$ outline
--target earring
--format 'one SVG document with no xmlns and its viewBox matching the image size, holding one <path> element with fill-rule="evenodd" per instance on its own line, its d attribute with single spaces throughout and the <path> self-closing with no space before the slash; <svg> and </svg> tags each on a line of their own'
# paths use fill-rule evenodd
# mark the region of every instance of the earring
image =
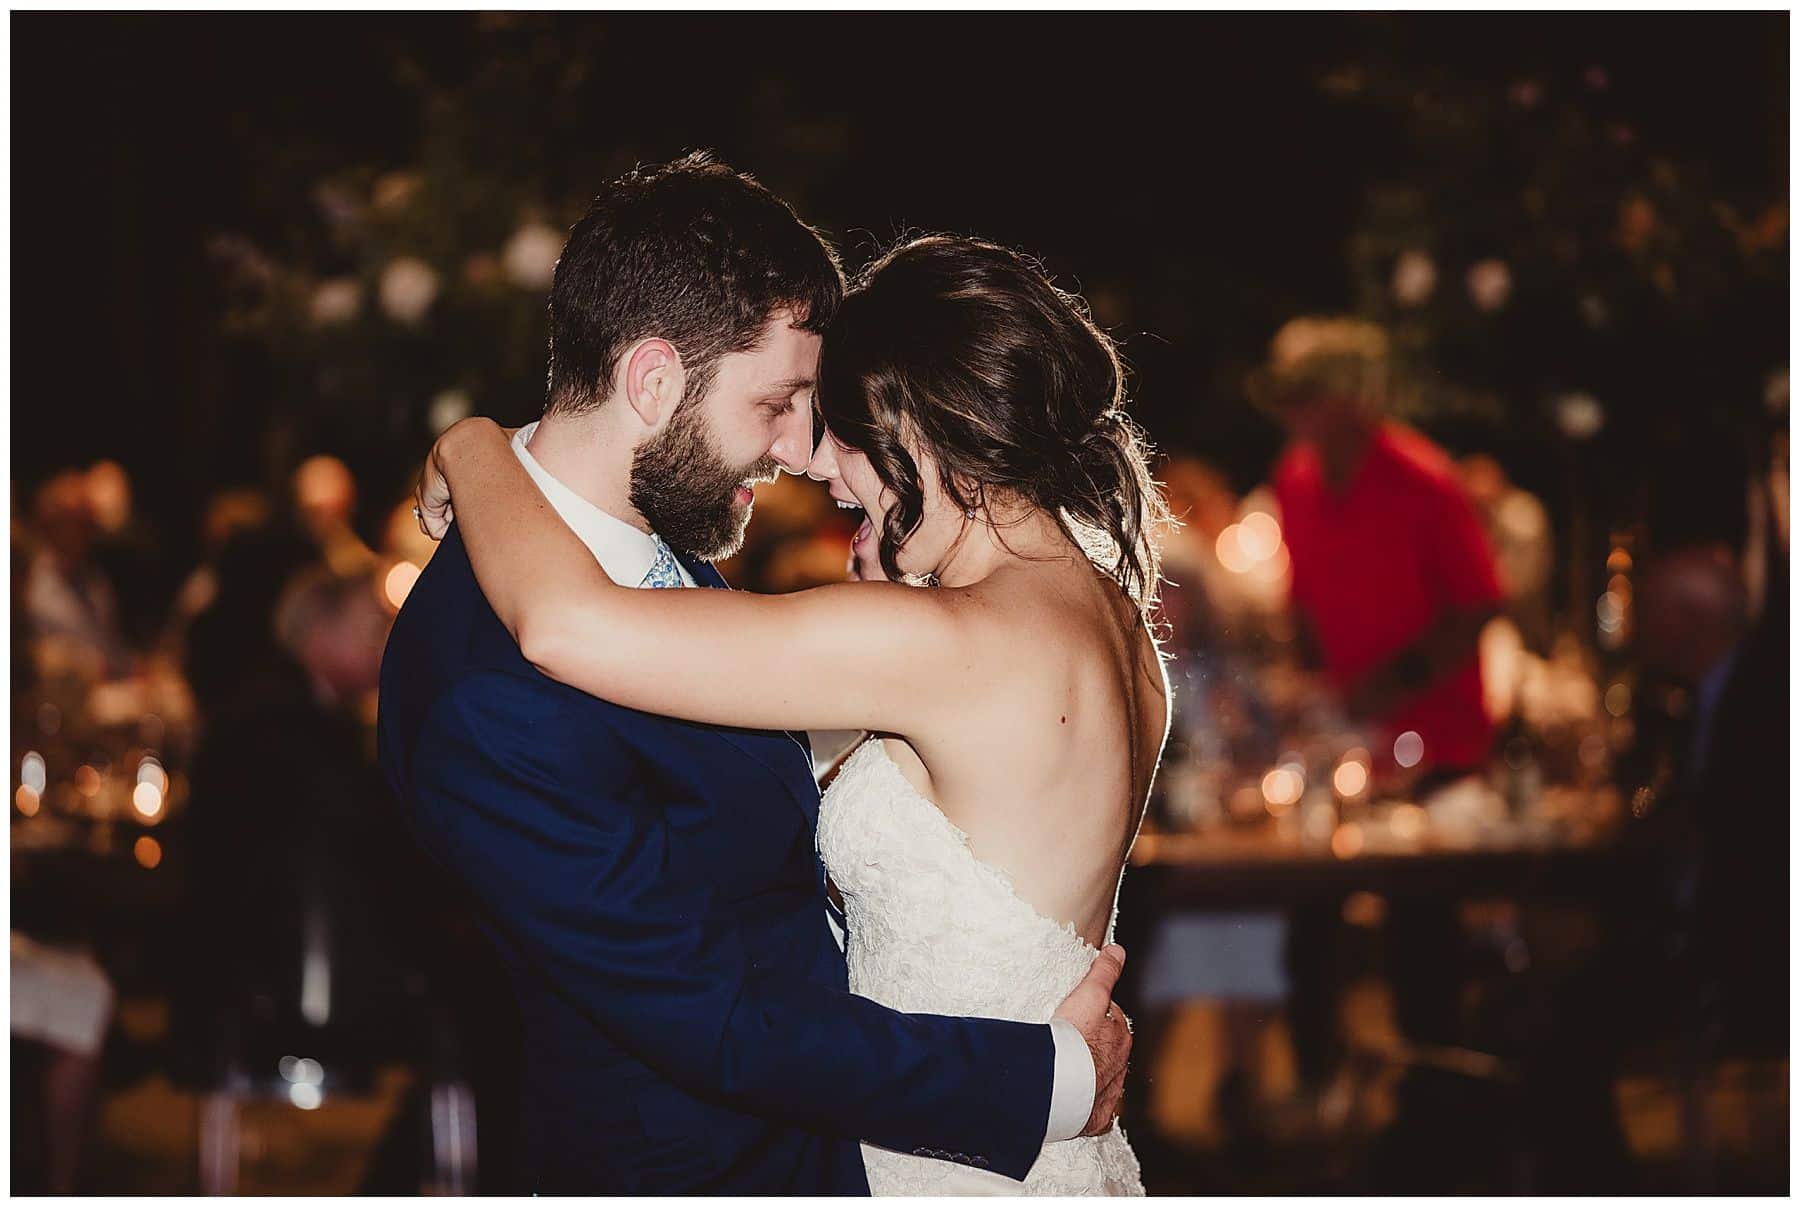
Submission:
<svg viewBox="0 0 1800 1207">
<path fill-rule="evenodd" d="M 975 508 L 970 506 L 965 509 L 965 515 L 967 519 L 973 520 L 975 517 Z"/>
</svg>

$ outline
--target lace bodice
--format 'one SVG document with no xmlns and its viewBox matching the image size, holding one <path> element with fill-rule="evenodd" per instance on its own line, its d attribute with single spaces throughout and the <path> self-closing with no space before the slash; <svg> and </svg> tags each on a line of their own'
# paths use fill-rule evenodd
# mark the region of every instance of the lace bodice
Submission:
<svg viewBox="0 0 1800 1207">
<path fill-rule="evenodd" d="M 1017 895 L 1005 873 L 977 859 L 966 835 L 904 778 L 879 740 L 867 740 L 846 762 L 822 802 L 818 831 L 819 852 L 844 901 L 850 990 L 901 1011 L 1045 1022 L 1087 971 L 1096 951 L 1070 924 L 1058 925 Z M 865 1145 L 862 1151 L 874 1194 L 1143 1194 L 1138 1163 L 1118 1126 L 1104 1135 L 1048 1144 L 1023 1185 L 990 1172 Z"/>
</svg>

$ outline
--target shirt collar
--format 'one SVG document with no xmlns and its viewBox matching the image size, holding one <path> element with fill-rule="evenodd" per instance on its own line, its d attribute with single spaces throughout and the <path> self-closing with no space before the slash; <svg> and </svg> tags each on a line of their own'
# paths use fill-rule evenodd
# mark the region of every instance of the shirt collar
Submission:
<svg viewBox="0 0 1800 1207">
<path fill-rule="evenodd" d="M 549 473 L 527 449 L 538 426 L 534 421 L 518 430 L 512 440 L 512 448 L 529 475 L 564 522 L 590 550 L 605 572 L 616 584 L 635 588 L 641 586 L 657 556 L 656 538 L 603 510 L 580 496 Z M 681 567 L 683 579 L 691 584 L 686 567 Z"/>
</svg>

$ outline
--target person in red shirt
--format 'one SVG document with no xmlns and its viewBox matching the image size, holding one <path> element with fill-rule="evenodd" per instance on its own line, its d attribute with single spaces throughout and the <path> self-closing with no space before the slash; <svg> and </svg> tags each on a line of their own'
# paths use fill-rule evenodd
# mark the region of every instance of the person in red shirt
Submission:
<svg viewBox="0 0 1800 1207">
<path fill-rule="evenodd" d="M 1368 728 L 1378 777 L 1407 776 L 1418 800 L 1446 782 L 1485 768 L 1494 734 L 1480 685 L 1479 634 L 1504 600 L 1497 565 L 1476 510 L 1465 495 L 1448 456 L 1419 433 L 1385 418 L 1390 362 L 1387 338 L 1379 327 L 1353 319 L 1297 319 L 1283 327 L 1272 342 L 1270 364 L 1253 385 L 1291 437 L 1271 476 L 1291 565 L 1291 599 L 1303 631 L 1350 716 Z M 1416 897 L 1392 901 L 1386 931 L 1387 963 L 1393 980 L 1397 1024 L 1412 1044 L 1441 1045 L 1458 1043 L 1460 939 L 1453 901 L 1444 898 Z M 1336 1046 L 1332 1026 L 1338 994 L 1331 956 L 1337 925 L 1335 902 L 1299 907 L 1291 921 L 1289 958 L 1294 970 L 1294 1035 L 1303 1077 L 1311 1064 L 1314 1080 Z M 1445 1107 L 1429 1076 L 1409 1076 L 1396 1090 L 1399 1106 L 1392 1132 L 1409 1143 L 1389 1151 L 1418 1168 L 1449 1153 L 1431 1140 Z"/>
<path fill-rule="evenodd" d="M 1480 769 L 1487 762 L 1494 731 L 1483 701 L 1478 647 L 1481 628 L 1499 611 L 1504 598 L 1496 563 L 1480 519 L 1446 454 L 1423 435 L 1383 417 L 1388 375 L 1387 337 L 1374 325 L 1351 319 L 1297 319 L 1285 326 L 1273 341 L 1270 371 L 1264 379 L 1267 403 L 1291 437 L 1272 474 L 1292 567 L 1292 603 L 1321 659 L 1325 676 L 1353 717 L 1372 727 L 1377 768 L 1420 767 L 1437 778 Z"/>
</svg>

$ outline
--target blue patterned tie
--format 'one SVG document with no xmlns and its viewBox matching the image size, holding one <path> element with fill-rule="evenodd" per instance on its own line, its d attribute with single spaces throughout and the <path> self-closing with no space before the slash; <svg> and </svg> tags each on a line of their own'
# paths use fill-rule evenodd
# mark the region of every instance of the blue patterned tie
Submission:
<svg viewBox="0 0 1800 1207">
<path fill-rule="evenodd" d="M 678 562 L 668 545 L 660 537 L 652 536 L 656 551 L 654 560 L 639 586 L 645 588 L 679 588 L 685 586 Z"/>
</svg>

